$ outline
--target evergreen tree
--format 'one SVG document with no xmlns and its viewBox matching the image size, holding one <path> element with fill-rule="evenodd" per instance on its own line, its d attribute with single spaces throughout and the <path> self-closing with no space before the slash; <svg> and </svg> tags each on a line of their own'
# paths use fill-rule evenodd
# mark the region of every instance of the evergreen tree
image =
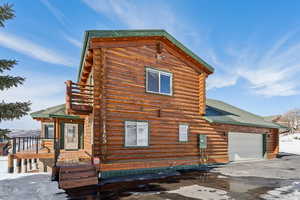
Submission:
<svg viewBox="0 0 300 200">
<path fill-rule="evenodd" d="M 0 99 L 0 122 L 3 121 L 8 120 L 19 119 L 24 116 L 30 111 L 30 107 L 31 103 L 29 102 L 23 102 L 7 103 L 2 99 Z M 25 78 L 18 76 L 3 75 L 4 72 L 10 70 L 17 64 L 17 60 L 0 59 L 0 91 L 2 91 L 8 89 L 12 87 L 16 87 L 22 84 L 25 80 Z M 0 5 L 0 28 L 4 28 L 4 22 L 15 17 L 15 12 L 14 14 L 13 6 L 9 4 L 2 4 L 4 5 Z M 7 133 L 9 131 L 6 129 L 1 129 L 0 127 L 0 135 L 3 134 Z"/>
</svg>

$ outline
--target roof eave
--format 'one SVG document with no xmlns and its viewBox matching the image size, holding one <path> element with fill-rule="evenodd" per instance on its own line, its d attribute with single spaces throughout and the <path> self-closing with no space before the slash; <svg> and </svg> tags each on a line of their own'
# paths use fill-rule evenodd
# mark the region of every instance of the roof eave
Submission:
<svg viewBox="0 0 300 200">
<path fill-rule="evenodd" d="M 154 30 L 151 30 L 154 34 L 150 35 L 153 36 L 159 36 L 164 37 L 171 42 L 181 49 L 192 58 L 203 65 L 210 73 L 210 74 L 214 72 L 214 68 L 199 57 L 177 40 L 171 35 L 169 33 L 162 29 L 158 29 Z M 80 63 L 79 68 L 77 79 L 77 83 L 78 82 L 80 81 L 83 65 L 84 59 L 88 44 L 90 40 L 90 36 L 89 38 L 90 33 L 98 30 L 89 30 L 85 32 L 83 44 L 81 55 Z M 161 34 L 155 34 L 155 31 L 156 32 L 161 32 Z M 149 30 L 137 30 L 140 31 L 151 31 Z M 102 38 L 112 38 L 107 36 L 105 37 Z M 126 36 L 129 37 L 138 37 L 136 36 Z M 122 30 L 125 31 L 131 31 L 129 30 Z M 134 31 L 138 31 L 136 30 L 131 30 Z M 111 36 L 114 37 L 118 37 L 116 36 Z M 121 30 L 117 30 L 115 31 L 119 31 Z M 122 37 L 121 35 L 120 38 Z"/>
<path fill-rule="evenodd" d="M 274 126 L 263 125 L 259 124 L 248 123 L 238 122 L 230 121 L 214 120 L 208 117 L 205 117 L 205 119 L 211 123 L 224 124 L 234 125 L 247 126 L 253 127 L 266 128 L 270 128 L 277 129 L 281 128 L 281 127 L 274 124 Z"/>
</svg>

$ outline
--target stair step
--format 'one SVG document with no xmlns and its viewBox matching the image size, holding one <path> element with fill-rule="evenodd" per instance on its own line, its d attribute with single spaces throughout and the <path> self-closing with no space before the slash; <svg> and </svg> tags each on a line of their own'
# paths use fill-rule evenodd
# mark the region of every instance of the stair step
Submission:
<svg viewBox="0 0 300 200">
<path fill-rule="evenodd" d="M 94 177 L 97 176 L 96 172 L 91 170 L 92 171 L 75 172 L 77 173 L 72 172 L 74 173 L 64 173 L 60 174 L 60 179 L 61 181 L 82 178 L 90 177 Z"/>
<path fill-rule="evenodd" d="M 98 184 L 98 178 L 96 177 L 88 177 L 86 178 L 82 178 L 74 180 L 70 180 L 60 181 L 59 184 L 60 188 L 64 189 L 68 189 L 81 187 L 85 186 L 94 185 Z"/>
<path fill-rule="evenodd" d="M 95 170 L 95 167 L 92 165 L 75 165 L 71 166 L 61 166 L 60 168 L 60 172 L 63 173 L 75 172 L 84 171 Z"/>
<path fill-rule="evenodd" d="M 98 184 L 98 179 L 96 170 L 95 166 L 91 165 L 74 165 L 70 166 L 61 166 L 59 170 L 59 187 L 63 189 L 68 189 L 86 186 L 90 185 L 94 185 Z"/>
</svg>

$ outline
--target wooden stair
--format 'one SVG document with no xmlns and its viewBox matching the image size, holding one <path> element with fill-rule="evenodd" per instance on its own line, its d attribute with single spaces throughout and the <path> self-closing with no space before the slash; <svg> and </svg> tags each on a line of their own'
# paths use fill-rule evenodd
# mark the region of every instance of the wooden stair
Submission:
<svg viewBox="0 0 300 200">
<path fill-rule="evenodd" d="M 95 166 L 94 166 L 90 164 L 83 164 L 85 165 L 81 165 L 61 166 L 59 168 L 59 180 L 58 185 L 59 183 L 59 188 L 64 189 L 69 189 L 81 187 L 86 186 L 94 185 L 98 184 L 98 180 L 97 173 Z"/>
</svg>

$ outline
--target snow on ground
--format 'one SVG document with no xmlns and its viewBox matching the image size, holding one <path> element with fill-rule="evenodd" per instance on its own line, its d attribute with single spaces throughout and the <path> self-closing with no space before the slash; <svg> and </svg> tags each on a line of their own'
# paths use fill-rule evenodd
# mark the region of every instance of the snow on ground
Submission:
<svg viewBox="0 0 300 200">
<path fill-rule="evenodd" d="M 296 134 L 282 135 L 280 137 L 279 148 L 279 152 L 290 153 L 295 154 L 299 154 L 300 156 L 300 133 L 294 133 Z"/>
<path fill-rule="evenodd" d="M 12 179 L 19 178 L 24 176 L 40 174 L 49 174 L 47 173 L 33 173 L 35 174 L 31 173 L 16 173 L 16 172 L 11 174 L 9 173 L 8 172 L 8 161 L 7 156 L 0 156 L 0 180 L 7 179 Z"/>
<path fill-rule="evenodd" d="M 271 200 L 279 200 L 277 199 L 284 200 L 300 200 L 300 182 L 294 182 L 294 183 L 288 186 L 281 187 L 267 192 L 267 194 L 264 194 L 260 196 L 262 199 Z"/>
<path fill-rule="evenodd" d="M 232 199 L 232 198 L 228 196 L 226 191 L 217 189 L 215 188 L 206 187 L 198 185 L 192 185 L 188 186 L 180 187 L 180 188 L 176 190 L 168 191 L 168 193 L 174 193 L 179 194 L 186 197 L 191 198 L 205 200 L 212 200 L 210 199 L 219 200 L 223 200 Z"/>
</svg>

